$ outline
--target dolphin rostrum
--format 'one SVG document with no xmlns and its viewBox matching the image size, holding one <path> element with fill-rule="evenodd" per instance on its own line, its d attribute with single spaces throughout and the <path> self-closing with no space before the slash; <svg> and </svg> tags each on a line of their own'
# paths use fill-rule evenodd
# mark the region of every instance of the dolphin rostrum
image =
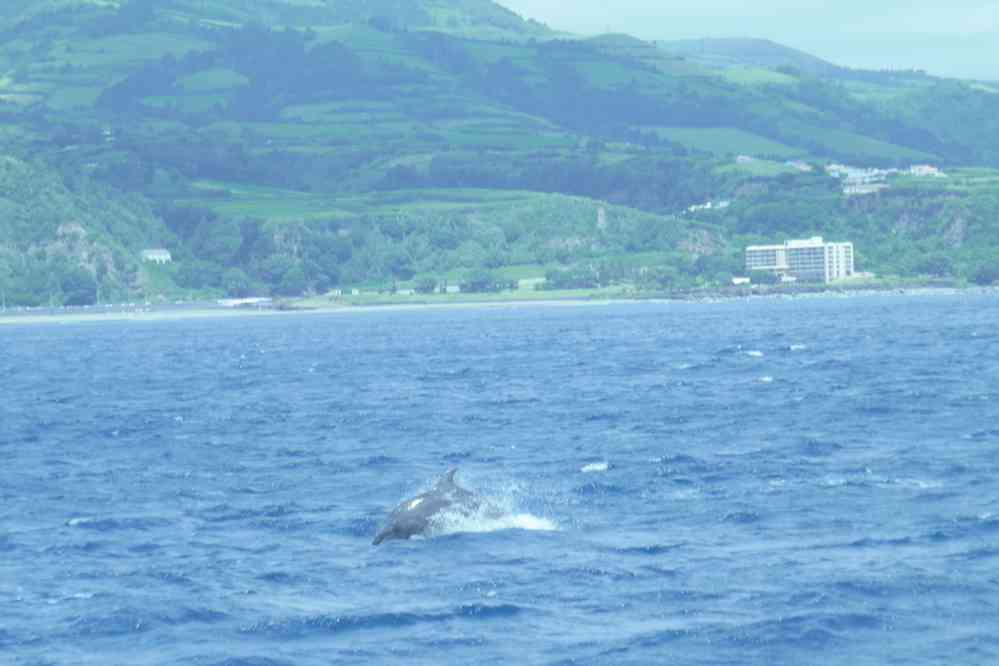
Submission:
<svg viewBox="0 0 999 666">
<path fill-rule="evenodd" d="M 384 540 L 399 539 L 408 539 L 415 535 L 424 534 L 433 526 L 432 522 L 434 518 L 444 512 L 455 512 L 464 516 L 473 515 L 482 505 L 481 500 L 473 493 L 457 485 L 454 477 L 458 470 L 453 468 L 437 481 L 432 489 L 403 502 L 391 512 L 385 526 L 375 537 L 372 545 L 380 545 Z"/>
</svg>

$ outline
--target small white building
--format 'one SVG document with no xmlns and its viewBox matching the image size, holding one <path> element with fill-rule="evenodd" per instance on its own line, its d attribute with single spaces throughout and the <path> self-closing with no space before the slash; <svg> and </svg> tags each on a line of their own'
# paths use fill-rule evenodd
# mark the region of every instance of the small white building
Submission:
<svg viewBox="0 0 999 666">
<path fill-rule="evenodd" d="M 909 172 L 912 176 L 918 177 L 943 178 L 947 178 L 947 175 L 937 167 L 932 165 L 914 165 L 910 167 Z"/>
<path fill-rule="evenodd" d="M 160 264 L 172 263 L 172 255 L 168 250 L 160 248 L 158 249 L 147 249 L 142 251 L 141 256 L 142 260 L 145 262 Z"/>
<path fill-rule="evenodd" d="M 791 278 L 797 280 L 829 283 L 836 280 L 853 277 L 855 273 L 854 252 L 853 244 L 849 242 L 839 243 L 825 242 L 821 236 L 803 240 L 790 240 L 781 245 L 753 246 L 746 247 L 746 267 L 748 271 L 764 271 L 776 273 L 784 280 Z"/>
</svg>

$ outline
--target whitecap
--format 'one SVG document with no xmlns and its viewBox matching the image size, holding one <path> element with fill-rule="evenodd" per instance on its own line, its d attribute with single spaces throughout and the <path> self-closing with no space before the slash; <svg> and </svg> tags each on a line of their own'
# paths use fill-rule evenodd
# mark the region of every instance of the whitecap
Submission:
<svg viewBox="0 0 999 666">
<path fill-rule="evenodd" d="M 583 473 L 598 473 L 607 472 L 610 467 L 610 463 L 606 462 L 591 463 L 583 466 L 580 471 Z"/>
<path fill-rule="evenodd" d="M 97 521 L 97 518 L 89 517 L 83 517 L 79 518 L 74 518 L 67 521 L 66 525 L 70 527 L 85 526 L 90 525 Z"/>
<path fill-rule="evenodd" d="M 754 358 L 760 358 L 764 357 L 764 353 L 761 351 L 755 350 L 751 350 L 753 351 L 747 351 L 746 354 L 747 355 Z"/>
<path fill-rule="evenodd" d="M 775 382 L 774 377 L 770 376 L 764 376 L 759 378 L 759 382 L 762 383 L 767 384 Z"/>
</svg>

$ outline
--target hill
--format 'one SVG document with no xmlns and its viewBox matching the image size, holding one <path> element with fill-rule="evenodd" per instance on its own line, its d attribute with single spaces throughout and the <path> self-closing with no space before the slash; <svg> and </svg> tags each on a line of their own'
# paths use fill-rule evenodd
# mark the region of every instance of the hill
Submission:
<svg viewBox="0 0 999 666">
<path fill-rule="evenodd" d="M 670 53 L 682 56 L 689 60 L 714 67 L 751 66 L 773 69 L 784 68 L 793 68 L 804 74 L 820 77 L 833 77 L 843 74 L 846 69 L 801 51 L 765 39 L 731 38 L 706 38 L 698 39 L 663 41 L 655 43 L 658 47 Z"/>
<path fill-rule="evenodd" d="M 123 3 L 53 0 L 4 5 L 0 70 L 0 140 L 10 153 L 39 157 L 55 169 L 146 199 L 170 231 L 164 241 L 180 261 L 164 275 L 186 288 L 291 293 L 343 284 L 386 284 L 434 275 L 454 278 L 478 270 L 547 272 L 609 262 L 644 275 L 650 266 L 667 265 L 667 280 L 712 281 L 740 269 L 737 247 L 748 237 L 817 231 L 862 237 L 881 248 L 892 244 L 888 221 L 868 235 L 872 200 L 851 201 L 821 168 L 831 161 L 884 168 L 931 162 L 947 169 L 999 167 L 999 96 L 987 86 L 937 79 L 921 74 L 845 70 L 771 42 L 707 40 L 698 47 L 717 61 L 621 35 L 562 39 L 488 1 L 389 0 L 320 2 L 281 0 L 133 0 Z M 930 242 L 906 244 L 906 256 L 946 252 L 962 275 L 976 270 L 931 225 Z M 919 262 L 871 250 L 867 269 L 914 272 Z M 729 213 L 692 219 L 686 210 L 711 200 L 733 200 Z M 976 211 L 984 191 L 919 192 L 921 199 L 965 198 Z M 594 228 L 598 208 L 622 225 Z M 884 208 L 883 219 L 909 214 L 902 203 Z M 889 196 L 908 202 L 918 195 L 898 186 Z M 807 212 L 793 227 L 780 221 Z M 933 215 L 931 205 L 911 215 Z"/>
<path fill-rule="evenodd" d="M 140 197 L 122 195 L 85 179 L 67 184 L 58 173 L 43 165 L 26 162 L 10 156 L 0 156 L 0 292 L 5 303 L 15 305 L 65 304 L 78 305 L 96 302 L 102 294 L 105 300 L 121 299 L 142 287 L 147 277 L 136 258 L 144 248 L 159 247 L 171 236 Z"/>
</svg>

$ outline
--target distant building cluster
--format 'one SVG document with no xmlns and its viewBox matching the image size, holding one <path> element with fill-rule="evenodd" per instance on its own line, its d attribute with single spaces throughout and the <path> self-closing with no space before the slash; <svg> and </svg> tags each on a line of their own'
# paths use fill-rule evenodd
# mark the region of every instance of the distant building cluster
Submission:
<svg viewBox="0 0 999 666">
<path fill-rule="evenodd" d="M 825 242 L 821 236 L 804 240 L 791 240 L 779 245 L 752 246 L 746 247 L 746 267 L 749 272 L 762 271 L 773 273 L 781 277 L 785 281 L 792 281 L 796 280 L 827 283 L 856 276 L 853 243 L 847 242 L 837 243 Z"/>
<path fill-rule="evenodd" d="M 793 168 L 800 172 L 805 173 L 810 173 L 814 171 L 814 167 L 810 164 L 806 162 L 799 160 L 792 160 L 785 162 L 786 166 Z"/>
<path fill-rule="evenodd" d="M 843 193 L 848 196 L 858 196 L 874 194 L 889 188 L 888 177 L 895 175 L 909 175 L 922 178 L 948 178 L 947 174 L 937 167 L 930 165 L 914 165 L 906 169 L 885 169 L 857 167 L 834 163 L 826 166 L 826 171 L 829 175 L 840 179 L 843 183 Z"/>
<path fill-rule="evenodd" d="M 701 211 L 722 210 L 729 208 L 731 205 L 731 201 L 725 200 L 719 201 L 709 201 L 703 204 L 693 205 L 687 208 L 687 212 L 692 213 Z"/>
</svg>

